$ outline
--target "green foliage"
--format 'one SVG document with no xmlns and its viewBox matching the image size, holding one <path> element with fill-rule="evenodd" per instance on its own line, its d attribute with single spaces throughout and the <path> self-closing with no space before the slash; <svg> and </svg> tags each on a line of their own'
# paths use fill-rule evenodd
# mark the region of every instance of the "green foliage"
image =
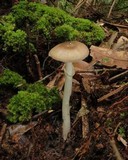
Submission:
<svg viewBox="0 0 128 160">
<path fill-rule="evenodd" d="M 21 52 L 25 50 L 26 48 L 27 41 L 26 43 L 27 34 L 23 31 L 19 29 L 15 31 L 8 30 L 10 31 L 5 32 L 5 33 L 2 38 L 3 42 L 4 40 L 3 50 L 6 51 L 10 49 L 12 49 L 13 52 L 19 52 L 17 51 Z"/>
<path fill-rule="evenodd" d="M 70 26 L 66 24 L 62 25 L 58 27 L 56 27 L 55 31 L 54 29 L 56 37 L 67 40 L 74 40 L 79 38 L 79 32 L 71 26 Z"/>
<path fill-rule="evenodd" d="M 16 29 L 15 19 L 13 15 L 10 13 L 9 15 L 3 16 L 0 22 L 0 34 L 1 46 L 2 50 L 8 52 L 6 51 L 10 51 L 12 50 L 14 52 L 21 52 L 25 50 L 26 48 L 27 41 L 26 43 L 27 36 L 26 32 L 20 29 Z"/>
<path fill-rule="evenodd" d="M 117 0 L 114 6 L 114 10 L 122 9 L 122 11 L 128 11 L 128 1 L 126 0 Z M 107 10 L 107 13 L 109 9 L 113 2 L 113 0 L 96 0 L 95 4 L 96 2 L 96 5 L 99 5 L 103 7 L 102 10 L 102 12 L 104 8 L 108 9 Z M 107 6 L 108 4 L 108 8 L 105 8 L 107 7 Z"/>
<path fill-rule="evenodd" d="M 8 111 L 8 119 L 9 121 L 14 123 L 17 122 L 23 122 L 31 119 L 32 114 L 35 112 L 37 113 L 44 110 L 52 108 L 53 104 L 54 104 L 60 101 L 60 97 L 57 89 L 55 88 L 49 90 L 41 83 L 37 82 L 33 84 L 27 84 L 25 80 L 19 74 L 8 69 L 5 69 L 1 75 L 0 76 L 0 86 L 3 87 L 8 87 L 17 88 L 22 91 L 20 91 L 10 99 L 8 106 L 7 105 Z"/>
<path fill-rule="evenodd" d="M 36 83 L 32 84 L 28 84 L 27 89 L 23 91 L 19 91 L 18 94 L 13 96 L 10 100 L 10 102 L 8 106 L 8 120 L 14 123 L 17 122 L 22 122 L 30 120 L 34 112 L 39 113 L 37 112 L 43 111 L 47 109 L 48 109 L 52 108 L 53 104 L 58 103 L 60 99 L 58 91 L 54 87 L 54 89 L 49 90 L 41 83 Z"/>
<path fill-rule="evenodd" d="M 66 0 L 59 0 L 57 5 L 58 7 L 59 8 L 67 12 L 71 13 L 73 10 L 73 4 L 70 2 Z"/>
<path fill-rule="evenodd" d="M 11 13 L 6 16 L 3 16 L 0 21 L 0 40 L 2 44 L 0 48 L 5 51 L 21 52 L 25 51 L 26 48 L 27 50 L 26 44 L 31 44 L 32 48 L 33 48 L 32 51 L 36 51 L 35 44 L 37 44 L 36 39 L 37 41 L 37 34 L 41 35 L 44 40 L 50 40 L 48 41 L 60 38 L 60 41 L 77 40 L 81 40 L 87 44 L 88 45 L 96 43 L 100 41 L 102 41 L 105 36 L 103 30 L 98 26 L 94 23 L 89 20 L 78 18 L 73 17 L 61 9 L 47 6 L 40 3 L 24 1 L 20 1 L 19 4 L 13 6 Z M 29 47 L 29 50 L 31 50 L 31 47 Z M 29 40 L 29 42 L 26 41 Z"/>
<path fill-rule="evenodd" d="M 28 2 L 26 1 L 19 1 L 21 2 L 17 5 L 14 5 L 12 9 L 12 14 L 15 19 L 17 25 L 20 26 L 18 25 L 23 25 L 24 26 L 25 22 L 24 24 L 25 20 L 29 17 L 29 12 L 26 11 L 28 10 L 29 11 L 27 7 L 28 7 Z"/>
<path fill-rule="evenodd" d="M 8 69 L 5 69 L 1 75 L 0 76 L 0 86 L 10 86 L 14 88 L 21 88 L 25 86 L 26 86 L 26 81 L 22 78 L 23 77 L 19 75 L 19 74 Z"/>
<path fill-rule="evenodd" d="M 42 83 L 35 83 L 33 84 L 29 84 L 27 88 L 27 91 L 31 93 L 34 93 L 35 92 L 39 94 L 43 97 L 44 100 L 46 105 L 49 107 L 51 107 L 53 103 L 56 103 L 60 98 L 58 92 L 56 88 L 54 88 L 50 90 L 45 87 Z"/>
<path fill-rule="evenodd" d="M 15 20 L 13 16 L 11 15 L 13 14 L 8 14 L 10 15 L 3 16 L 1 20 L 0 21 L 0 37 L 3 36 L 4 33 L 8 31 L 13 31 L 15 27 Z"/>
<path fill-rule="evenodd" d="M 125 128 L 123 127 L 119 127 L 118 131 L 121 136 L 124 137 L 125 137 Z"/>
<path fill-rule="evenodd" d="M 123 10 L 128 11 L 128 1 L 127 0 L 123 0 L 122 2 L 122 0 L 118 0 L 118 2 L 115 7 L 118 9 L 122 9 Z"/>
<path fill-rule="evenodd" d="M 25 121 L 30 120 L 30 119 L 32 115 L 32 111 L 35 109 L 36 112 L 38 112 L 42 110 L 45 110 L 46 108 L 46 106 L 44 102 L 43 97 L 38 94 L 37 92 L 33 93 L 30 93 L 26 91 L 19 91 L 17 95 L 13 96 L 10 100 L 10 102 L 8 106 L 7 105 L 9 113 L 8 118 L 9 121 L 14 123 L 20 121 L 18 122 L 22 122 Z"/>
<path fill-rule="evenodd" d="M 76 40 L 80 40 L 84 41 L 87 45 L 94 44 L 94 43 L 102 41 L 105 36 L 104 31 L 97 25 L 89 20 L 80 18 L 75 18 L 64 12 L 56 8 L 46 7 L 46 9 L 43 16 L 37 21 L 37 24 L 36 29 L 46 37 L 49 39 L 52 39 L 53 37 L 57 39 L 60 38 L 61 41 Z"/>
<path fill-rule="evenodd" d="M 125 119 L 128 115 L 128 111 L 126 111 L 121 113 L 120 112 L 120 117 L 121 119 Z"/>
</svg>

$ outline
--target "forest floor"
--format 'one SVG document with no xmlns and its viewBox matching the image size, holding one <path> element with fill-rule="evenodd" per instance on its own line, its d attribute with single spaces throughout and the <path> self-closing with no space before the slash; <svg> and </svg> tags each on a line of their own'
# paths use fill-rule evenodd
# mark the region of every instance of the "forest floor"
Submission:
<svg viewBox="0 0 128 160">
<path fill-rule="evenodd" d="M 13 93 L 9 90 L 3 89 L 3 93 L 0 95 L 0 99 L 3 108 L 0 108 L 0 159 L 3 160 L 72 160 L 128 160 L 128 38 L 128 22 L 122 22 L 121 18 L 115 21 L 113 18 L 108 22 L 103 20 L 102 25 L 106 33 L 106 38 L 104 42 L 98 46 L 90 46 L 90 56 L 93 57 L 92 61 L 83 62 L 75 64 L 75 68 L 76 72 L 73 79 L 73 89 L 71 99 L 71 131 L 65 143 L 62 137 L 62 127 L 61 104 L 52 108 L 54 109 L 33 116 L 30 122 L 23 124 L 11 124 L 6 121 L 5 116 L 6 109 L 5 109 L 9 99 Z M 56 86 L 61 92 L 63 91 L 64 79 L 63 71 L 62 69 L 55 74 L 48 76 L 50 80 L 46 87 L 51 87 Z M 112 28 L 116 32 L 111 33 Z M 104 52 L 105 52 L 107 59 L 105 58 Z M 84 65 L 84 69 L 80 67 Z M 100 24 L 102 22 L 96 22 Z M 112 56 L 110 51 L 112 51 Z M 121 54 L 121 57 L 118 55 Z"/>
</svg>

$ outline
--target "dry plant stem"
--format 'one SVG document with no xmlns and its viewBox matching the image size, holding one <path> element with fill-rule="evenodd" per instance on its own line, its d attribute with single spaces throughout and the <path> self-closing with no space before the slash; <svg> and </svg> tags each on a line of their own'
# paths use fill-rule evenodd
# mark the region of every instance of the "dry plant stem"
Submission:
<svg viewBox="0 0 128 160">
<path fill-rule="evenodd" d="M 70 132 L 71 125 L 70 122 L 70 106 L 69 101 L 70 103 L 70 98 L 72 90 L 72 78 L 74 74 L 74 70 L 73 66 L 71 62 L 67 62 L 65 66 L 65 80 L 64 93 L 62 105 L 62 111 L 63 127 L 63 139 L 66 140 L 69 132 Z"/>
<path fill-rule="evenodd" d="M 86 1 L 87 0 L 79 0 L 76 6 L 75 5 L 74 14 L 76 15 L 78 12 L 80 8 Z"/>
<path fill-rule="evenodd" d="M 113 2 L 111 6 L 108 14 L 107 17 L 108 19 L 110 17 L 112 10 L 117 0 L 113 0 Z"/>
<path fill-rule="evenodd" d="M 37 69 L 39 77 L 39 80 L 42 80 L 44 78 L 42 76 L 40 63 L 38 56 L 35 54 L 34 53 L 35 62 L 36 60 Z"/>
<path fill-rule="evenodd" d="M 117 75 L 110 78 L 109 81 L 110 82 L 112 82 L 114 80 L 118 80 L 118 78 L 119 78 L 126 75 L 127 77 L 128 73 L 128 70 L 125 71 Z"/>
<path fill-rule="evenodd" d="M 0 132 L 0 143 L 1 143 L 5 133 L 6 132 L 7 124 L 5 123 L 2 127 L 2 128 Z"/>
<path fill-rule="evenodd" d="M 31 68 L 30 64 L 29 55 L 27 53 L 26 58 L 26 63 L 27 69 L 32 78 L 34 79 L 34 75 Z"/>
<path fill-rule="evenodd" d="M 112 25 L 117 27 L 124 28 L 128 28 L 128 26 L 127 25 L 123 25 L 114 23 L 106 22 L 108 21 L 101 20 L 101 22 Z"/>
<path fill-rule="evenodd" d="M 110 141 L 110 144 L 113 150 L 115 156 L 117 160 L 123 160 L 123 159 L 116 145 L 114 138 L 113 137 Z"/>
</svg>

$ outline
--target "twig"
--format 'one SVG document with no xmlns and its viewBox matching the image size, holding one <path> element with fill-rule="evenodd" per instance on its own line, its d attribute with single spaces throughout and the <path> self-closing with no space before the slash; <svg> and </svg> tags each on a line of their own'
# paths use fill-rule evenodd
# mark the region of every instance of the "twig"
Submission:
<svg viewBox="0 0 128 160">
<path fill-rule="evenodd" d="M 39 59 L 37 55 L 38 54 L 34 54 L 35 62 L 36 60 L 37 69 L 39 77 L 39 79 L 40 81 L 43 77 L 42 76 L 40 63 Z"/>
<path fill-rule="evenodd" d="M 120 87 L 114 90 L 107 94 L 103 96 L 96 100 L 99 102 L 100 102 L 108 98 L 113 95 L 118 93 L 119 92 L 124 89 L 124 87 L 128 86 L 128 84 L 124 84 L 126 85 L 123 85 Z"/>
<path fill-rule="evenodd" d="M 87 1 L 85 0 L 79 0 L 76 6 L 75 7 L 74 11 L 73 11 L 75 15 L 76 15 L 81 6 Z"/>
<path fill-rule="evenodd" d="M 117 24 L 108 22 L 103 20 L 101 20 L 101 22 L 111 25 L 122 28 L 128 28 L 128 26 L 126 25 Z"/>
<path fill-rule="evenodd" d="M 2 127 L 0 134 L 0 143 L 1 143 L 6 130 L 7 124 L 4 124 Z"/>
<path fill-rule="evenodd" d="M 128 96 L 127 96 L 122 99 L 116 102 L 109 107 L 109 109 L 114 107 L 124 102 L 125 100 L 128 101 Z"/>
<path fill-rule="evenodd" d="M 125 71 L 117 75 L 110 78 L 109 81 L 110 82 L 116 79 L 118 79 L 118 78 L 128 74 L 128 70 Z"/>
<path fill-rule="evenodd" d="M 32 120 L 36 119 L 48 112 L 46 109 L 45 111 L 43 111 L 37 114 L 32 117 Z"/>
<path fill-rule="evenodd" d="M 32 70 L 30 66 L 30 61 L 28 53 L 26 56 L 26 63 L 27 69 L 29 73 L 32 77 L 34 80 L 34 75 Z"/>
<path fill-rule="evenodd" d="M 117 160 L 123 160 L 123 159 L 116 145 L 116 143 L 113 137 L 110 141 L 110 144 L 113 150 L 115 156 Z"/>
<path fill-rule="evenodd" d="M 109 12 L 107 16 L 107 18 L 109 18 L 114 6 L 117 0 L 113 0 L 113 2 L 110 8 Z"/>
</svg>

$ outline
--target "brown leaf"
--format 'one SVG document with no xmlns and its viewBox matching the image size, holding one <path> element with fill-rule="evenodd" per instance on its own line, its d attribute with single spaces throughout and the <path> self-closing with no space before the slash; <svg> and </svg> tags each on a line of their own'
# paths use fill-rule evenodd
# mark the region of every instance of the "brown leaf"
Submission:
<svg viewBox="0 0 128 160">
<path fill-rule="evenodd" d="M 86 71 L 93 70 L 93 68 L 92 63 L 88 63 L 84 61 L 77 61 L 79 62 L 74 62 L 73 64 L 75 71 L 75 72 L 80 71 Z"/>
<path fill-rule="evenodd" d="M 91 55 L 97 63 L 99 60 L 103 65 L 110 66 L 114 66 L 116 65 L 118 67 L 122 67 L 120 68 L 127 69 L 128 67 L 128 52 L 126 51 L 117 51 L 110 49 L 99 47 L 95 46 L 91 46 Z"/>
</svg>

